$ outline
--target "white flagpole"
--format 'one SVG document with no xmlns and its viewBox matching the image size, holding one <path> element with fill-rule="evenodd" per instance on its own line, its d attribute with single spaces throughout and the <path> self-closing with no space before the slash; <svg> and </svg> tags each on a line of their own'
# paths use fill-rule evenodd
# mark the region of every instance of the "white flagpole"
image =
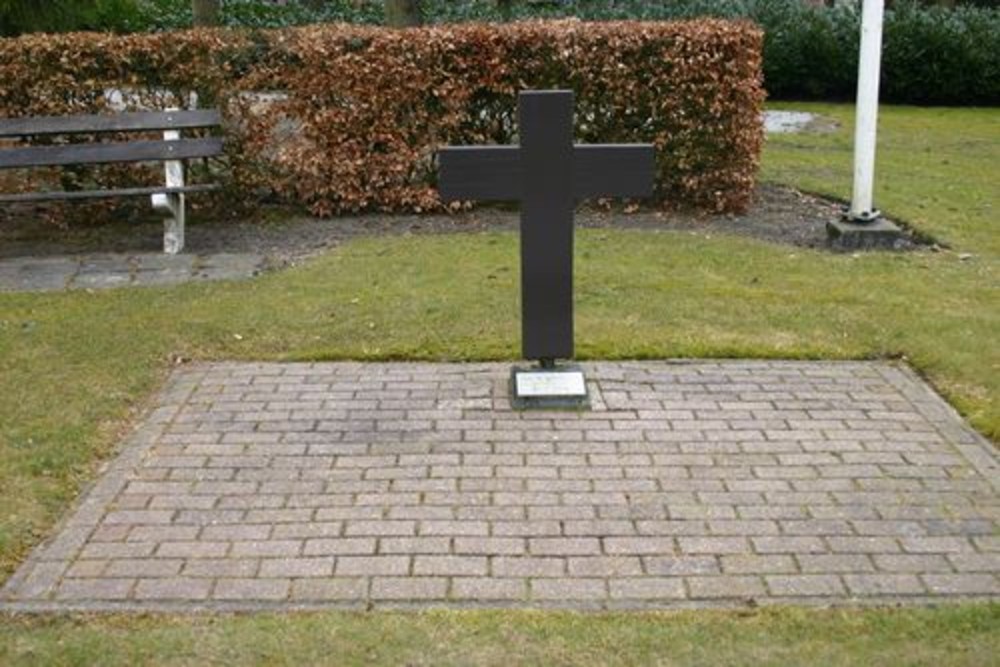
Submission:
<svg viewBox="0 0 1000 667">
<path fill-rule="evenodd" d="M 879 88 L 884 0 L 863 0 L 860 53 L 856 107 L 856 120 L 854 154 L 854 176 L 851 206 L 847 217 L 854 222 L 868 222 L 879 218 L 879 211 L 873 209 L 873 187 L 876 145 Z"/>
</svg>

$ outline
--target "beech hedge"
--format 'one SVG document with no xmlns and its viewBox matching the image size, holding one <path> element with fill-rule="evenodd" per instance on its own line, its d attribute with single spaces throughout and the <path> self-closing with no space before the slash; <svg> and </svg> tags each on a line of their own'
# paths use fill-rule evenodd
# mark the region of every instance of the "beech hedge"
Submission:
<svg viewBox="0 0 1000 667">
<path fill-rule="evenodd" d="M 750 203 L 762 142 L 762 32 L 749 22 L 717 20 L 587 23 L 572 20 L 494 25 L 475 24 L 402 30 L 340 24 L 267 31 L 207 30 L 120 36 L 102 34 L 32 35 L 0 41 L 0 117 L 97 112 L 171 107 L 219 106 L 226 116 L 229 191 L 242 197 L 270 192 L 322 215 L 361 211 L 412 212 L 443 209 L 435 188 L 435 152 L 441 145 L 516 143 L 516 94 L 526 88 L 570 88 L 576 92 L 576 140 L 589 143 L 652 142 L 657 146 L 657 196 L 662 203 L 720 212 L 741 211 Z M 88 178 L 111 185 L 135 179 L 142 171 L 112 167 L 88 169 Z M 44 172 L 24 176 L 21 189 L 31 189 Z"/>
</svg>

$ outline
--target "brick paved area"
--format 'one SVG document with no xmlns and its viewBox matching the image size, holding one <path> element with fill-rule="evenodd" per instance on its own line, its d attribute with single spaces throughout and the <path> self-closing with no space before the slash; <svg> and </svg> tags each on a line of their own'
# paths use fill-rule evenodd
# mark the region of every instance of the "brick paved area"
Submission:
<svg viewBox="0 0 1000 667">
<path fill-rule="evenodd" d="M 714 362 L 587 363 L 596 405 L 589 413 L 513 412 L 508 408 L 506 364 L 218 364 L 177 371 L 151 414 L 52 540 L 38 549 L 3 589 L 4 608 L 248 608 L 306 606 L 491 605 L 602 608 L 669 607 L 784 602 L 825 604 L 1000 597 L 1000 506 L 998 456 L 907 368 L 879 363 Z"/>
</svg>

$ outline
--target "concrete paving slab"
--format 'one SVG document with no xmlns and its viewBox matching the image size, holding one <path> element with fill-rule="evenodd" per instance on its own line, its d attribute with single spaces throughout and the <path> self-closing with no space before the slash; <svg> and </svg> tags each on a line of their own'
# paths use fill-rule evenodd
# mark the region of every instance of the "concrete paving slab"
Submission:
<svg viewBox="0 0 1000 667">
<path fill-rule="evenodd" d="M 14 260 L 0 260 L 0 291 L 48 291 L 65 289 L 68 284 L 79 269 L 79 261 L 69 257 L 58 257 L 56 258 L 29 258 Z"/>
<path fill-rule="evenodd" d="M 132 263 L 128 255 L 95 255 L 85 256 L 81 258 L 78 271 L 68 286 L 72 289 L 103 289 L 127 286 L 132 282 Z"/>
<path fill-rule="evenodd" d="M 261 272 L 266 259 L 262 255 L 250 254 L 228 254 L 222 253 L 199 258 L 196 273 L 196 278 L 209 280 L 251 278 Z"/>
<path fill-rule="evenodd" d="M 165 255 L 161 254 L 76 256 L 41 258 L 28 257 L 0 260 L 0 291 L 58 291 L 66 289 L 103 289 L 134 286 L 170 285 L 197 280 L 249 279 L 263 272 L 267 258 L 258 254 L 223 254 L 212 255 Z"/>
<path fill-rule="evenodd" d="M 133 283 L 137 286 L 146 286 L 176 284 L 189 281 L 193 279 L 196 256 L 183 254 L 175 255 L 157 255 L 146 254 L 135 257 L 136 267 Z"/>
</svg>

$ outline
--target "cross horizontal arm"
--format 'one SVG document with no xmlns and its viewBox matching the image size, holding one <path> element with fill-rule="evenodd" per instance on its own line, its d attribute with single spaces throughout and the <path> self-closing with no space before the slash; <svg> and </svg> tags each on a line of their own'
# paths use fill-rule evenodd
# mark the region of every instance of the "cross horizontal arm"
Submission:
<svg viewBox="0 0 1000 667">
<path fill-rule="evenodd" d="M 631 144 L 625 145 L 603 144 L 587 145 L 589 144 L 575 145 L 574 158 L 574 195 L 576 199 L 607 197 L 643 198 L 653 195 L 655 173 L 655 147 L 650 144 Z"/>
<path fill-rule="evenodd" d="M 518 200 L 521 196 L 520 150 L 519 146 L 484 146 L 480 147 L 446 147 L 439 151 L 439 194 L 445 202 L 459 200 L 504 201 Z"/>
<path fill-rule="evenodd" d="M 440 150 L 439 192 L 443 201 L 471 200 L 482 201 L 510 201 L 522 199 L 522 181 L 519 146 L 484 146 L 480 147 L 447 147 Z M 655 148 L 650 144 L 614 145 L 583 145 L 575 145 L 573 189 L 575 199 L 606 197 L 647 197 L 652 195 L 655 176 Z"/>
</svg>

